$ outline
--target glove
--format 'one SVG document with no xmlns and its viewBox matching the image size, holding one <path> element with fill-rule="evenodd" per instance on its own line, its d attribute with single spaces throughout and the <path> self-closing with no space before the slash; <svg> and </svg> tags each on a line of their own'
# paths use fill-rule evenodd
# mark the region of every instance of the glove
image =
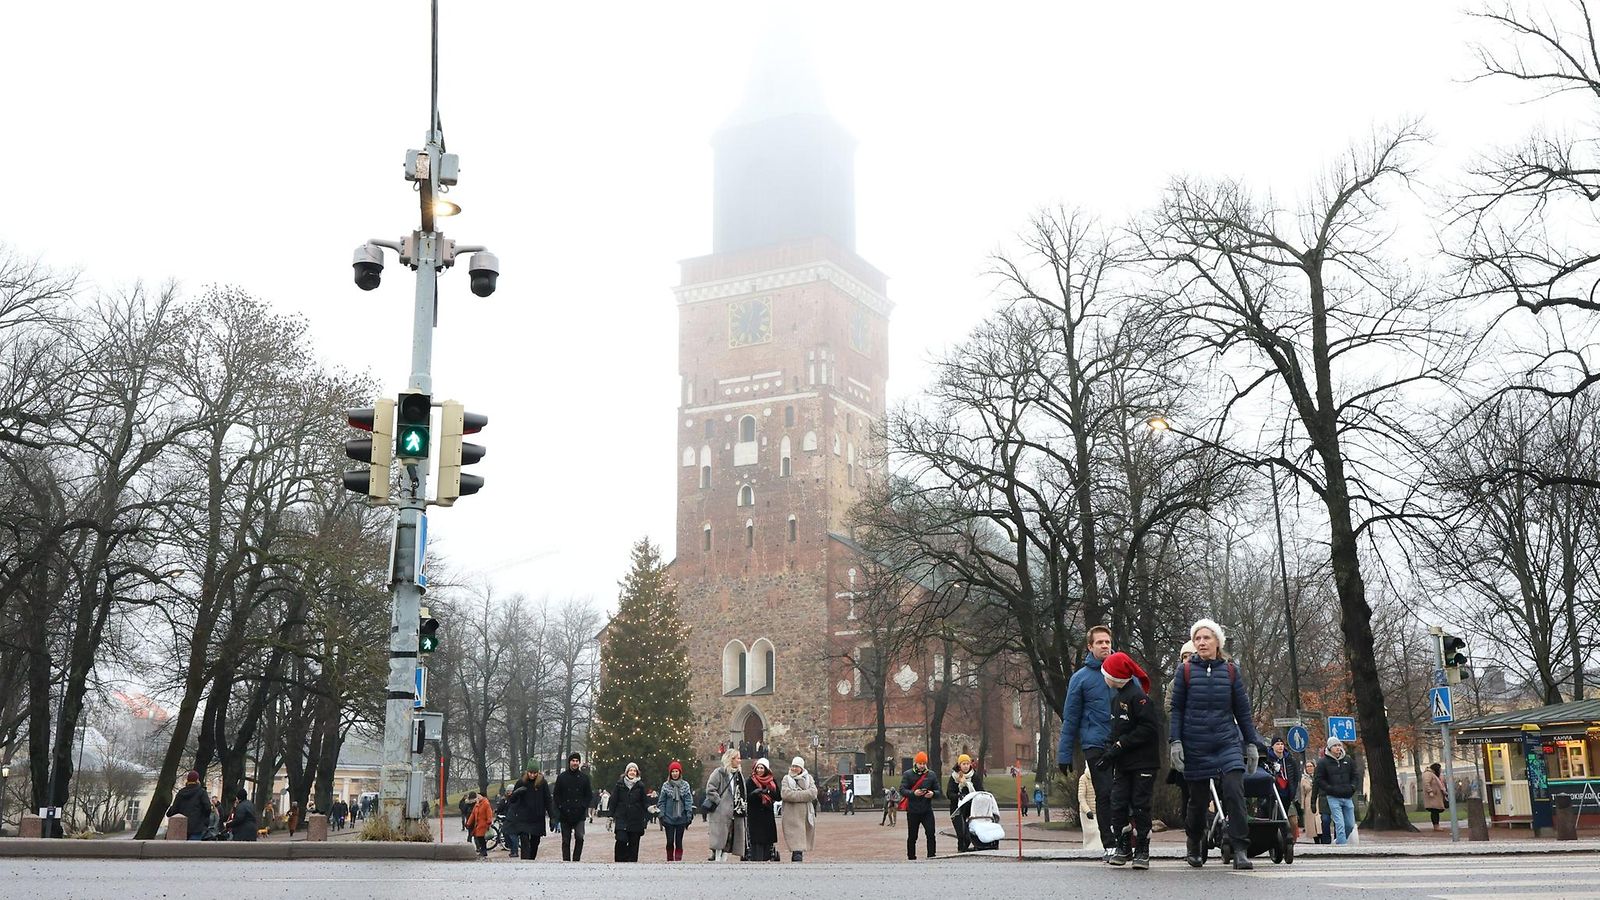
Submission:
<svg viewBox="0 0 1600 900">
<path fill-rule="evenodd" d="M 1245 745 L 1244 752 L 1246 774 L 1255 772 L 1259 768 L 1260 754 L 1260 750 L 1254 743 Z"/>
<path fill-rule="evenodd" d="M 1184 754 L 1182 742 L 1173 741 L 1169 747 L 1169 758 L 1171 768 L 1176 769 L 1180 771 L 1184 771 Z"/>
<path fill-rule="evenodd" d="M 1071 761 L 1058 763 L 1058 769 L 1064 778 L 1071 779 L 1073 772 Z"/>
</svg>

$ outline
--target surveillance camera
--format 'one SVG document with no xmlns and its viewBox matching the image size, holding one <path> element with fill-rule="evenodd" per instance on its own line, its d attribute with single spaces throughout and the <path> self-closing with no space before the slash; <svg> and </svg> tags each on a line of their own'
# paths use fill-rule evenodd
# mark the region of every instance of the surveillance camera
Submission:
<svg viewBox="0 0 1600 900">
<path fill-rule="evenodd" d="M 379 287 L 384 261 L 382 249 L 371 243 L 365 243 L 355 251 L 353 260 L 354 278 L 355 284 L 364 291 L 369 291 Z"/>
<path fill-rule="evenodd" d="M 472 293 L 480 297 L 487 297 L 495 291 L 499 272 L 498 258 L 490 251 L 476 252 L 471 258 L 469 266 L 470 284 Z"/>
</svg>

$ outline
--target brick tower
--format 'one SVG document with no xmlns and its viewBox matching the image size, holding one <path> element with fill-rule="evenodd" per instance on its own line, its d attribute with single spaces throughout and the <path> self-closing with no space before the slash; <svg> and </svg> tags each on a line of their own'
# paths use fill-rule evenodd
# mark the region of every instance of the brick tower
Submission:
<svg viewBox="0 0 1600 900">
<path fill-rule="evenodd" d="M 864 481 L 865 444 L 883 411 L 887 369 L 885 276 L 854 253 L 853 141 L 825 111 L 811 82 L 774 69 L 754 80 L 745 104 L 716 136 L 712 254 L 682 262 L 678 302 L 680 376 L 677 554 L 671 568 L 690 638 L 691 684 L 697 747 L 708 759 L 720 743 L 763 742 L 785 753 L 777 771 L 797 752 L 816 765 L 836 748 L 831 731 L 842 666 L 826 658 L 839 604 L 847 605 L 853 558 L 845 538 L 846 516 Z"/>
</svg>

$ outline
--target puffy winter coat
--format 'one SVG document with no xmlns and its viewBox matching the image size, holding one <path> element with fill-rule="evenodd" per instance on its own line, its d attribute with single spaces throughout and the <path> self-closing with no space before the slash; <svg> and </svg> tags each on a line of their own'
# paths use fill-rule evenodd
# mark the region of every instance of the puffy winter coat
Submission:
<svg viewBox="0 0 1600 900">
<path fill-rule="evenodd" d="M 1253 724 L 1251 707 L 1242 676 L 1235 664 L 1218 658 L 1207 660 L 1196 655 L 1176 670 L 1173 683 L 1170 739 L 1183 745 L 1184 777 L 1192 781 L 1204 780 L 1229 772 L 1244 770 L 1244 742 L 1262 746 L 1263 742 Z"/>
<path fill-rule="evenodd" d="M 558 774 L 554 787 L 554 802 L 560 821 L 570 824 L 586 819 L 588 811 L 595 799 L 594 791 L 588 774 L 581 771 L 574 771 L 569 768 Z"/>
<path fill-rule="evenodd" d="M 1077 744 L 1086 748 L 1105 748 L 1109 738 L 1111 690 L 1104 680 L 1101 669 L 1101 661 L 1090 653 L 1069 681 L 1058 744 L 1058 764 L 1071 764 Z"/>
<path fill-rule="evenodd" d="M 1317 766 L 1316 775 L 1316 785 L 1318 793 L 1323 796 L 1344 799 L 1349 799 L 1359 790 L 1360 778 L 1350 754 L 1347 750 L 1341 757 L 1336 758 L 1330 754 L 1325 754 Z"/>
<path fill-rule="evenodd" d="M 646 829 L 649 801 L 646 795 L 647 791 L 642 780 L 636 781 L 631 788 L 623 780 L 619 780 L 612 790 L 610 801 L 610 809 L 614 822 L 614 831 L 619 834 L 643 834 Z"/>
<path fill-rule="evenodd" d="M 177 793 L 167 812 L 167 816 L 185 815 L 187 819 L 186 831 L 188 836 L 205 834 L 212 812 L 212 804 L 203 787 L 198 784 L 185 784 Z"/>
<path fill-rule="evenodd" d="M 907 801 L 907 813 L 932 813 L 933 801 L 940 798 L 941 794 L 938 774 L 930 769 L 920 773 L 914 768 L 903 773 L 901 788 L 902 795 Z M 931 797 L 918 796 L 913 791 L 913 787 L 920 781 L 919 789 L 932 791 Z"/>
<path fill-rule="evenodd" d="M 552 806 L 549 783 L 539 774 L 533 781 L 525 776 L 517 781 L 507 801 L 507 827 L 509 831 L 522 835 L 541 837 L 546 833 L 546 820 L 551 816 Z"/>
<path fill-rule="evenodd" d="M 465 822 L 468 831 L 474 837 L 484 837 L 494 818 L 493 808 L 487 797 L 480 795 L 472 805 Z"/>
<path fill-rule="evenodd" d="M 1134 678 L 1114 694 L 1111 703 L 1112 722 L 1106 755 L 1118 771 L 1155 771 L 1160 765 L 1160 715 L 1138 681 Z"/>
</svg>

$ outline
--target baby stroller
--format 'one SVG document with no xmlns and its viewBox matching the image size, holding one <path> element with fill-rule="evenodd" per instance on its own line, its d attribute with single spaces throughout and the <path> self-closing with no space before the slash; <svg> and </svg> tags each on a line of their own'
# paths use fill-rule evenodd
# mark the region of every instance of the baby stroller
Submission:
<svg viewBox="0 0 1600 900">
<path fill-rule="evenodd" d="M 1293 864 L 1294 840 L 1289 817 L 1278 793 L 1273 775 L 1262 768 L 1251 773 L 1247 773 L 1243 780 L 1243 792 L 1246 799 L 1248 836 L 1245 851 L 1248 858 L 1269 855 L 1273 863 Z M 1219 848 L 1224 861 L 1233 857 L 1233 843 L 1227 827 L 1227 819 L 1215 779 L 1209 779 L 1208 784 L 1212 799 L 1212 818 L 1206 831 L 1205 848 Z M 1248 815 L 1253 801 L 1262 801 L 1257 805 L 1262 816 Z"/>
<path fill-rule="evenodd" d="M 976 791 L 965 796 L 958 805 L 958 811 L 964 806 L 971 846 L 973 850 L 994 850 L 1005 836 L 1004 828 L 1000 823 L 1000 811 L 997 801 L 991 793 L 983 791 Z"/>
</svg>

